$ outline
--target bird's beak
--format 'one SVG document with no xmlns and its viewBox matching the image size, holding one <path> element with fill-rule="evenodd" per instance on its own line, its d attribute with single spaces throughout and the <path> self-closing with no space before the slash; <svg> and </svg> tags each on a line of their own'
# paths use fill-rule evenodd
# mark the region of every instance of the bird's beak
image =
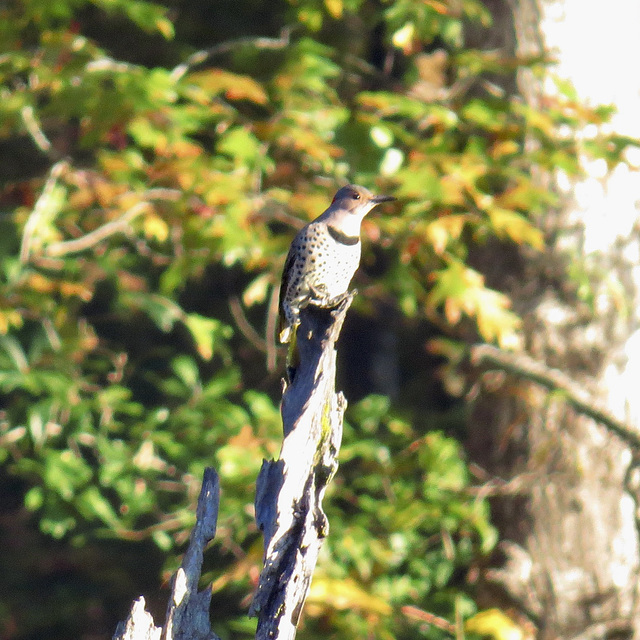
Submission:
<svg viewBox="0 0 640 640">
<path fill-rule="evenodd" d="M 383 195 L 379 195 L 371 198 L 371 202 L 375 204 L 383 203 L 384 202 L 394 201 L 397 199 L 396 198 L 392 196 Z"/>
</svg>

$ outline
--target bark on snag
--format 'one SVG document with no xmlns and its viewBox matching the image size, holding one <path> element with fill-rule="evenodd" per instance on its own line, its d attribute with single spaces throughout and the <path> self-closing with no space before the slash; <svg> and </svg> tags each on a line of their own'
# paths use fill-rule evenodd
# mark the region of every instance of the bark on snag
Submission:
<svg viewBox="0 0 640 640">
<path fill-rule="evenodd" d="M 255 502 L 257 523 L 264 536 L 265 552 L 264 565 L 249 613 L 258 618 L 256 640 L 293 640 L 322 542 L 328 533 L 328 520 L 322 508 L 323 493 L 336 470 L 346 399 L 335 391 L 336 363 L 336 344 L 347 311 L 353 300 L 353 294 L 347 294 L 335 309 L 326 309 L 310 305 L 301 311 L 297 339 L 298 358 L 295 371 L 290 372 L 290 383 L 285 383 L 281 408 L 284 438 L 279 460 L 264 461 L 258 477 Z M 174 577 L 165 627 L 156 627 L 142 597 L 135 602 L 127 620 L 118 626 L 113 640 L 174 640 L 181 639 L 218 640 L 209 623 L 210 588 L 197 592 L 204 550 L 215 534 L 219 497 L 218 475 L 209 467 L 205 473 L 197 510 L 197 519 L 183 563 Z"/>
</svg>

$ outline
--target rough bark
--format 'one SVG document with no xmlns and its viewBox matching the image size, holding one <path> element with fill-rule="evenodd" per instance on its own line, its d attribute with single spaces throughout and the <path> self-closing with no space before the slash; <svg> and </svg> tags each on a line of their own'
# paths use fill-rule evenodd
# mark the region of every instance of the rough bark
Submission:
<svg viewBox="0 0 640 640">
<path fill-rule="evenodd" d="M 215 537 L 219 503 L 219 480 L 216 472 L 208 467 L 205 471 L 196 514 L 197 520 L 191 535 L 189 545 L 181 565 L 173 579 L 171 596 L 167 610 L 166 622 L 164 628 L 156 627 L 152 617 L 145 609 L 145 601 L 142 596 L 134 603 L 130 614 L 126 621 L 119 624 L 113 640 L 218 640 L 217 636 L 210 630 L 209 610 L 211 591 L 208 587 L 199 593 L 198 588 L 204 551 L 207 545 Z"/>
<path fill-rule="evenodd" d="M 284 391 L 281 409 L 285 436 L 279 460 L 264 462 L 258 479 L 256 498 L 256 518 L 265 540 L 265 557 L 264 566 L 250 612 L 258 617 L 257 640 L 277 638 L 282 640 L 294 638 L 299 617 L 306 598 L 322 541 L 328 533 L 328 521 L 322 509 L 322 500 L 327 485 L 337 469 L 337 458 L 342 436 L 342 420 L 346 402 L 343 395 L 335 393 L 336 357 L 335 345 L 347 310 L 353 300 L 350 295 L 333 311 L 310 306 L 303 310 L 297 336 L 299 362 L 290 384 Z"/>
<path fill-rule="evenodd" d="M 503 532 L 503 566 L 487 573 L 492 582 L 483 595 L 489 601 L 515 607 L 537 625 L 539 638 L 640 638 L 638 529 L 636 520 L 638 417 L 638 333 L 638 259 L 640 244 L 637 232 L 638 212 L 632 202 L 623 215 L 620 206 L 631 194 L 620 191 L 613 177 L 589 176 L 582 181 L 567 181 L 566 175 L 538 175 L 538 179 L 564 196 L 563 205 L 540 220 L 548 241 L 543 255 L 515 255 L 495 251 L 481 257 L 492 285 L 508 290 L 525 322 L 526 351 L 546 371 L 561 370 L 563 381 L 571 380 L 572 397 L 555 379 L 518 374 L 503 363 L 492 363 L 499 372 L 481 374 L 469 427 L 470 452 L 486 471 L 520 491 L 492 499 L 496 521 Z M 584 21 L 595 8 L 568 0 L 510 0 L 518 53 L 535 56 L 552 46 L 563 70 L 562 59 L 590 55 L 588 41 L 600 67 L 589 66 L 590 82 L 610 75 L 620 61 L 600 40 L 604 29 L 586 30 Z M 582 264 L 592 287 L 595 309 L 581 301 L 567 273 L 576 262 Z M 520 93 L 533 105 L 539 105 L 552 85 L 523 73 L 519 79 Z M 598 20 L 615 20 L 615 9 L 597 10 Z M 618 215 L 627 216 L 625 228 L 610 229 Z M 587 396 L 595 414 L 572 401 Z M 606 235 L 594 225 L 610 217 Z M 584 30 L 583 49 L 569 35 L 580 35 Z M 590 188 L 601 194 L 598 199 L 583 196 Z M 637 100 L 639 80 L 631 76 Z M 514 280 L 514 264 L 520 267 Z M 594 168 L 585 162 L 587 173 Z"/>
<path fill-rule="evenodd" d="M 293 640 L 323 539 L 328 535 L 328 520 L 322 508 L 323 493 L 338 467 L 337 458 L 342 438 L 342 423 L 346 402 L 342 393 L 335 393 L 336 363 L 336 343 L 353 296 L 349 293 L 334 310 L 309 306 L 301 311 L 296 346 L 298 356 L 295 369 L 290 369 L 290 385 L 285 385 L 281 409 L 284 438 L 279 460 L 264 462 L 258 478 L 255 501 L 257 522 L 265 538 L 264 566 L 249 614 L 258 617 L 256 640 Z M 185 557 L 174 579 L 164 628 L 156 627 L 142 597 L 135 602 L 127 620 L 118 626 L 113 640 L 217 640 L 209 622 L 210 588 L 198 592 L 204 550 L 215 534 L 219 500 L 219 481 L 215 470 L 207 468 L 197 508 L 197 519 Z"/>
</svg>

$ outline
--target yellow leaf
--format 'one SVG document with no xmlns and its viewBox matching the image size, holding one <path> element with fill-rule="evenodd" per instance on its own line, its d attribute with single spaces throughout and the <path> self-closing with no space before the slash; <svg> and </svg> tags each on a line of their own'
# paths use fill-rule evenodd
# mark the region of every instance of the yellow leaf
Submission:
<svg viewBox="0 0 640 640">
<path fill-rule="evenodd" d="M 447 3 L 436 0 L 424 0 L 424 4 L 430 7 L 440 14 L 445 15 L 450 14 L 451 10 Z"/>
<path fill-rule="evenodd" d="M 464 225 L 467 220 L 467 214 L 455 214 L 442 217 L 428 224 L 425 230 L 425 234 L 436 254 L 441 255 L 444 251 L 449 241 L 458 239 L 462 232 Z"/>
<path fill-rule="evenodd" d="M 465 204 L 465 190 L 466 186 L 457 176 L 451 175 L 444 175 L 441 180 L 440 185 L 442 196 L 442 202 L 449 206 L 453 205 L 457 205 L 461 206 Z"/>
<path fill-rule="evenodd" d="M 488 207 L 487 212 L 489 217 L 494 231 L 498 237 L 508 238 L 519 244 L 527 244 L 538 250 L 542 249 L 544 245 L 542 232 L 531 224 L 525 217 L 516 212 L 498 207 Z"/>
<path fill-rule="evenodd" d="M 27 285 L 30 289 L 39 293 L 52 293 L 56 289 L 55 285 L 52 280 L 38 273 L 31 273 L 28 277 L 26 281 Z"/>
<path fill-rule="evenodd" d="M 515 623 L 515 622 L 499 609 L 491 609 L 479 612 L 470 618 L 465 623 L 465 631 L 469 633 L 476 633 L 483 636 L 489 636 L 497 640 L 524 640 L 527 636 L 524 629 Z"/>
<path fill-rule="evenodd" d="M 410 54 L 413 49 L 413 43 L 415 35 L 415 25 L 412 23 L 407 23 L 392 35 L 392 41 L 393 45 L 403 50 L 404 54 Z"/>
<path fill-rule="evenodd" d="M 8 332 L 11 326 L 18 328 L 22 327 L 23 320 L 21 314 L 16 310 L 8 310 L 6 311 L 0 311 L 0 335 L 6 335 Z"/>
<path fill-rule="evenodd" d="M 503 140 L 505 141 L 500 141 L 494 144 L 491 149 L 491 155 L 493 159 L 500 159 L 506 156 L 510 156 L 515 154 L 519 152 L 519 145 L 515 141 L 511 140 Z"/>
<path fill-rule="evenodd" d="M 65 297 L 77 297 L 86 302 L 90 300 L 92 296 L 92 292 L 90 288 L 81 283 L 74 283 L 72 282 L 64 281 L 60 283 L 59 288 L 61 295 Z"/>
<path fill-rule="evenodd" d="M 219 348 L 220 341 L 230 337 L 232 332 L 230 328 L 225 326 L 218 320 L 214 318 L 210 318 L 194 313 L 190 313 L 183 316 L 183 321 L 193 337 L 197 350 L 201 357 L 206 360 L 210 360 L 213 356 L 215 348 Z"/>
<path fill-rule="evenodd" d="M 138 468 L 144 471 L 153 469 L 158 471 L 162 471 L 166 469 L 167 465 L 166 461 L 156 455 L 153 442 L 150 440 L 144 440 L 132 461 Z"/>
<path fill-rule="evenodd" d="M 156 20 L 155 25 L 157 29 L 164 38 L 168 40 L 174 37 L 174 28 L 172 22 L 166 18 L 163 17 Z"/>
<path fill-rule="evenodd" d="M 449 324 L 456 325 L 459 321 L 461 317 L 462 313 L 462 308 L 457 299 L 451 298 L 446 298 L 444 305 L 445 316 Z"/>
<path fill-rule="evenodd" d="M 328 11 L 333 18 L 338 19 L 342 17 L 344 8 L 342 0 L 325 0 L 325 5 Z"/>
<path fill-rule="evenodd" d="M 143 228 L 145 236 L 156 239 L 160 242 L 164 242 L 168 238 L 169 232 L 169 228 L 166 222 L 162 218 L 155 214 L 149 214 L 144 217 L 143 224 Z"/>
<path fill-rule="evenodd" d="M 184 320 L 187 327 L 191 333 L 195 343 L 198 352 L 204 360 L 209 360 L 213 357 L 214 337 L 213 328 L 211 319 L 193 313 L 187 315 Z"/>
<path fill-rule="evenodd" d="M 484 340 L 488 342 L 497 341 L 503 349 L 517 346 L 519 342 L 517 333 L 521 325 L 521 321 L 519 317 L 509 310 L 510 301 L 507 296 L 491 289 L 484 288 L 476 290 L 475 297 L 473 315 L 475 315 L 479 331 Z"/>
<path fill-rule="evenodd" d="M 195 72 L 189 76 L 189 81 L 214 94 L 224 93 L 227 98 L 231 100 L 240 100 L 244 99 L 259 104 L 266 104 L 268 98 L 266 93 L 262 86 L 255 80 L 248 76 L 236 74 L 219 69 L 210 69 L 205 71 Z"/>
<path fill-rule="evenodd" d="M 490 342 L 496 341 L 504 348 L 518 347 L 520 341 L 518 333 L 521 321 L 518 316 L 509 310 L 510 300 L 506 295 L 486 287 L 482 275 L 458 261 L 452 261 L 445 269 L 434 273 L 435 284 L 428 297 L 428 304 L 435 308 L 443 304 L 445 316 L 448 322 L 454 325 L 460 320 L 463 314 L 475 319 L 480 334 L 485 341 Z"/>
<path fill-rule="evenodd" d="M 337 580 L 322 576 L 317 576 L 312 583 L 308 600 L 309 604 L 324 604 L 339 610 L 355 609 L 361 611 L 387 616 L 391 614 L 392 608 L 385 599 L 370 594 L 354 581 L 349 579 Z"/>
<path fill-rule="evenodd" d="M 255 279 L 246 289 L 242 297 L 244 305 L 248 307 L 254 304 L 262 302 L 266 299 L 269 285 L 271 280 L 269 274 L 262 274 Z"/>
</svg>

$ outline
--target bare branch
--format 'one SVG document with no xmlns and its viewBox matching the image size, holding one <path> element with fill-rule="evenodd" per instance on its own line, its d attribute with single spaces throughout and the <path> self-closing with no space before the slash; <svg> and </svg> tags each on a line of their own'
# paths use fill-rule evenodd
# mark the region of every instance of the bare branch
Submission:
<svg viewBox="0 0 640 640">
<path fill-rule="evenodd" d="M 138 216 L 151 207 L 151 204 L 147 201 L 142 201 L 133 206 L 117 219 L 101 226 L 89 233 L 76 239 L 58 242 L 52 244 L 46 247 L 44 251 L 45 255 L 49 257 L 54 257 L 81 252 L 96 245 L 103 240 L 119 232 L 124 232 L 128 230 L 131 222 Z"/>
<path fill-rule="evenodd" d="M 254 37 L 240 38 L 236 40 L 227 41 L 205 50 L 198 51 L 193 54 L 183 63 L 174 68 L 170 75 L 172 80 L 177 81 L 194 68 L 205 63 L 212 58 L 238 49 L 244 47 L 252 47 L 261 50 L 280 50 L 286 48 L 290 43 L 291 27 L 286 27 L 281 30 L 280 38 Z"/>
<path fill-rule="evenodd" d="M 264 339 L 260 336 L 247 319 L 244 313 L 242 306 L 238 297 L 234 295 L 229 298 L 229 307 L 235 322 L 242 333 L 253 345 L 257 349 L 262 352 L 266 351 L 266 344 Z"/>
<path fill-rule="evenodd" d="M 560 370 L 550 368 L 523 353 L 510 353 L 488 344 L 478 344 L 471 347 L 471 361 L 473 365 L 499 369 L 524 378 L 536 383 L 555 393 L 559 393 L 575 409 L 602 424 L 634 448 L 640 448 L 640 433 L 631 425 L 619 420 L 605 409 L 598 405 L 597 401 L 579 385 Z"/>
<path fill-rule="evenodd" d="M 129 63 L 118 61 L 108 57 L 104 57 L 96 60 L 90 61 L 85 68 L 87 72 L 110 71 L 120 73 L 129 73 L 139 71 L 140 67 Z"/>
<path fill-rule="evenodd" d="M 127 620 L 119 625 L 112 640 L 184 640 L 220 640 L 210 629 L 209 614 L 211 590 L 207 589 L 198 593 L 198 582 L 200 578 L 204 551 L 207 545 L 215 536 L 219 502 L 219 479 L 214 469 L 206 467 L 196 513 L 196 523 L 190 537 L 190 542 L 181 565 L 173 579 L 171 600 L 168 605 L 166 621 L 164 628 L 155 627 L 152 616 L 145 611 L 145 600 L 141 597 L 135 602 Z"/>
<path fill-rule="evenodd" d="M 132 221 L 146 210 L 152 206 L 148 200 L 158 199 L 176 201 L 181 196 L 181 192 L 173 189 L 155 189 L 142 194 L 147 199 L 134 205 L 118 218 L 97 228 L 84 236 L 70 240 L 53 243 L 44 248 L 44 255 L 48 257 L 56 257 L 81 252 L 94 246 L 103 240 L 119 232 L 128 232 Z"/>
<path fill-rule="evenodd" d="M 124 623 L 120 623 L 113 637 L 113 640 L 160 640 L 162 629 L 155 626 L 152 616 L 145 610 L 145 599 L 141 596 L 133 605 L 130 613 L 127 619 Z"/>
<path fill-rule="evenodd" d="M 428 623 L 450 634 L 455 635 L 456 631 L 456 626 L 445 619 L 441 617 L 413 606 L 408 605 L 402 607 L 402 612 L 407 618 Z"/>
<path fill-rule="evenodd" d="M 34 109 L 30 104 L 21 109 L 21 117 L 28 132 L 40 150 L 49 155 L 53 145 L 51 143 L 44 133 L 35 115 Z"/>
<path fill-rule="evenodd" d="M 210 588 L 205 588 L 202 592 L 198 592 L 198 583 L 201 573 L 204 551 L 207 545 L 215 536 L 219 504 L 219 477 L 213 468 L 206 468 L 201 491 L 198 501 L 196 524 L 191 534 L 189 546 L 182 563 L 173 580 L 172 596 L 168 606 L 166 621 L 162 640 L 218 640 L 217 636 L 210 630 L 209 609 L 212 592 Z"/>
</svg>

